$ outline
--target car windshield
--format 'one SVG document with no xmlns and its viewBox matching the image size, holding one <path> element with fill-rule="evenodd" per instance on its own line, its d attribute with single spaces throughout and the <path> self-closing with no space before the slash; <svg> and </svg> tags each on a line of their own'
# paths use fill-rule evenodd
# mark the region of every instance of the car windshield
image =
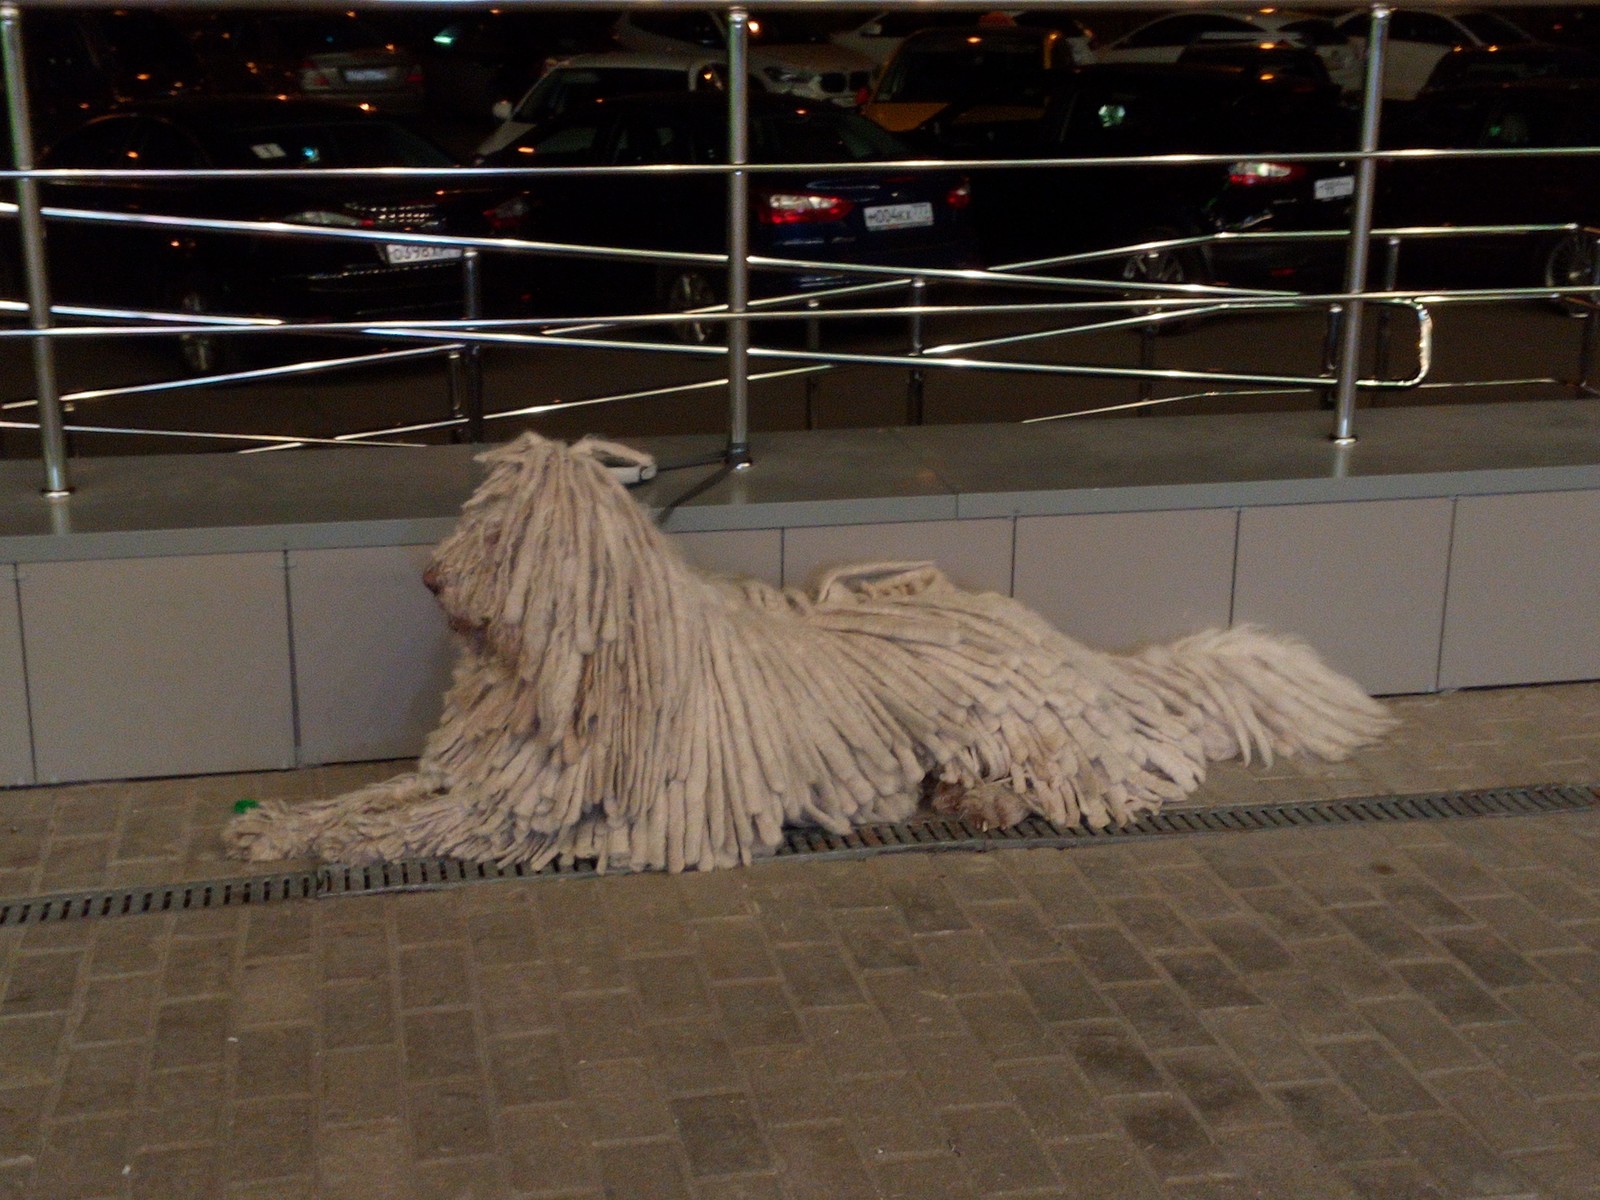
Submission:
<svg viewBox="0 0 1600 1200">
<path fill-rule="evenodd" d="M 789 163 L 886 160 L 910 156 L 900 142 L 873 122 L 852 114 L 798 112 L 761 114 L 751 121 L 752 159 L 759 162 Z"/>
<path fill-rule="evenodd" d="M 1530 41 L 1529 36 L 1517 26 L 1493 12 L 1457 13 L 1456 20 L 1484 43 L 1518 43 Z"/>
<path fill-rule="evenodd" d="M 290 169 L 316 167 L 449 166 L 452 160 L 442 150 L 398 125 L 385 122 L 332 122 L 322 124 L 280 125 L 231 130 L 219 153 L 219 165 Z"/>
<path fill-rule="evenodd" d="M 1347 44 L 1348 39 L 1331 22 L 1323 19 L 1307 18 L 1289 22 L 1281 26 L 1281 33 L 1297 35 L 1301 41 L 1310 46 L 1335 46 Z"/>
<path fill-rule="evenodd" d="M 1047 75 L 1038 46 L 961 45 L 919 47 L 903 51 L 893 60 L 874 98 L 878 102 L 934 103 L 1039 104 L 1047 91 Z"/>
<path fill-rule="evenodd" d="M 566 113 L 593 101 L 622 95 L 687 89 L 687 71 L 682 69 L 557 67 L 550 71 L 524 98 L 513 115 L 513 121 L 530 123 Z"/>
</svg>

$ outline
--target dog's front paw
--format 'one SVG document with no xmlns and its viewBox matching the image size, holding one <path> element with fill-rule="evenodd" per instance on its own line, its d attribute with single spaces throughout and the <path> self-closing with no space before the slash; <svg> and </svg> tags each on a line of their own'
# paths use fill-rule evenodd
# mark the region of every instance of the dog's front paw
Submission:
<svg viewBox="0 0 1600 1200">
<path fill-rule="evenodd" d="M 932 797 L 932 808 L 941 815 L 963 821 L 981 830 L 1012 827 L 1029 815 L 1030 810 L 1019 795 L 1005 783 L 987 782 L 969 786 L 940 782 L 935 786 Z"/>
</svg>

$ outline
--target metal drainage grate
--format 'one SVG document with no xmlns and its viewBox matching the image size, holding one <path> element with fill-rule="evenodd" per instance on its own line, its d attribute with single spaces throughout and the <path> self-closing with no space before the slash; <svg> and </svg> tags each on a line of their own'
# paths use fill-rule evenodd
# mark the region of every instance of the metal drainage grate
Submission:
<svg viewBox="0 0 1600 1200">
<path fill-rule="evenodd" d="M 0 927 L 45 923 L 59 923 L 109 917 L 186 911 L 232 905 L 262 904 L 315 897 L 317 882 L 314 872 L 300 871 L 280 874 L 109 890 L 105 889 L 14 898 L 0 898 Z"/>
<path fill-rule="evenodd" d="M 1516 817 L 1600 809 L 1600 787 L 1567 785 L 1536 786 L 1278 804 L 1174 808 L 1118 829 L 1061 828 L 1034 816 L 1008 829 L 981 830 L 961 821 L 938 819 L 915 823 L 860 826 L 841 836 L 814 829 L 790 829 L 771 860 L 840 860 L 911 851 L 977 851 L 1009 847 L 1061 848 L 1117 842 L 1144 836 L 1201 834 L 1481 817 Z M 333 865 L 316 870 L 201 882 L 0 899 L 0 927 L 351 895 L 434 890 L 496 880 L 594 876 L 594 864 L 551 865 L 540 870 L 450 859 L 424 859 L 356 867 Z"/>
</svg>

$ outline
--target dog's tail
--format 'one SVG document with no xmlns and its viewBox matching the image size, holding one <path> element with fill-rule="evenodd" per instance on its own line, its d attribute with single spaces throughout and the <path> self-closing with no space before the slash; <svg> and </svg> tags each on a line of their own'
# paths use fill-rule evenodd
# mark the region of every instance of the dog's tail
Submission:
<svg viewBox="0 0 1600 1200">
<path fill-rule="evenodd" d="M 1336 761 L 1392 728 L 1396 720 L 1352 680 L 1333 670 L 1304 642 L 1247 625 L 1195 634 L 1169 644 L 1148 647 L 1124 660 L 1131 671 L 1160 694 L 1169 708 L 1189 714 L 1197 723 L 1206 758 L 1213 761 L 1238 757 L 1248 762 L 1256 754 L 1269 764 L 1276 755 L 1309 755 Z"/>
</svg>

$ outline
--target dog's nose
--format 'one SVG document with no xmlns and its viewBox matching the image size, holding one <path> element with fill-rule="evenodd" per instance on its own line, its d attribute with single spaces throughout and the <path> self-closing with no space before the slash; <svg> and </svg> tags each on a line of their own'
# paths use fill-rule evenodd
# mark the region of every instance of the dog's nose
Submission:
<svg viewBox="0 0 1600 1200">
<path fill-rule="evenodd" d="M 425 570 L 422 577 L 423 584 L 434 595 L 438 594 L 442 585 L 442 581 L 434 565 L 430 564 Z"/>
</svg>

